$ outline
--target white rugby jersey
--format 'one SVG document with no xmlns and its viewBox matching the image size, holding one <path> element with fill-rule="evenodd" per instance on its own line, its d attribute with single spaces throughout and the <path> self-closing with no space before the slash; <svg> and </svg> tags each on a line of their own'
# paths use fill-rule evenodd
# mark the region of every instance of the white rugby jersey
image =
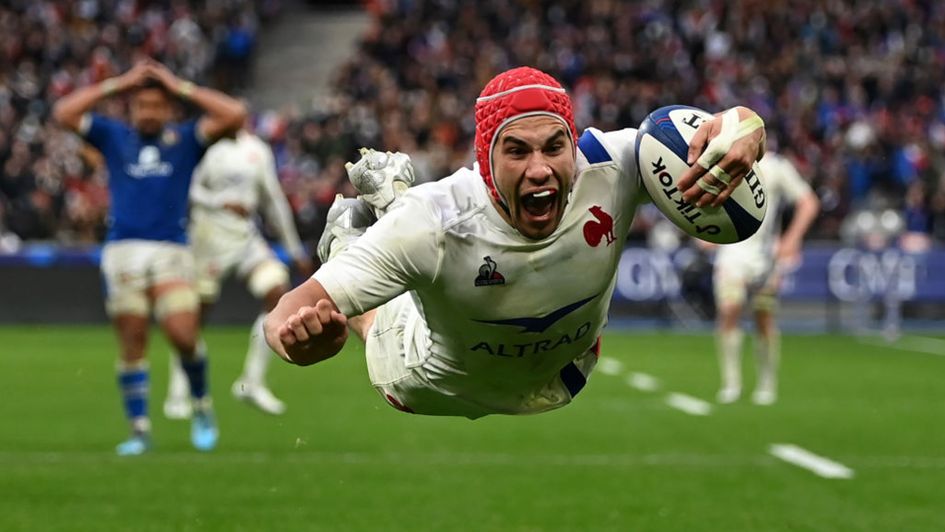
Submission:
<svg viewBox="0 0 945 532">
<path fill-rule="evenodd" d="M 476 169 L 461 169 L 446 179 L 412 188 L 395 206 L 360 238 L 314 274 L 344 314 L 357 316 L 409 290 L 423 318 L 415 324 L 408 323 L 407 337 L 418 338 L 419 369 L 438 390 L 499 409 L 549 383 L 571 361 L 594 347 L 606 323 L 619 259 L 638 202 L 645 198 L 640 188 L 634 150 L 635 128 L 606 133 L 589 128 L 578 141 L 577 176 L 559 228 L 540 242 L 526 238 L 504 221 L 491 202 L 484 182 Z"/>
<path fill-rule="evenodd" d="M 766 199 L 768 203 L 766 216 L 756 233 L 742 242 L 719 246 L 716 256 L 716 262 L 731 264 L 758 257 L 769 258 L 773 253 L 775 245 L 780 235 L 781 221 L 781 208 L 785 201 L 792 205 L 806 194 L 811 192 L 811 188 L 788 159 L 776 153 L 768 152 L 759 163 Z"/>
<path fill-rule="evenodd" d="M 192 214 L 194 223 L 211 224 L 210 231 L 221 239 L 229 239 L 239 242 L 258 234 L 253 217 L 244 218 L 222 208 L 225 203 L 241 204 L 249 213 L 261 212 L 277 232 L 280 241 L 293 257 L 303 257 L 305 253 L 297 233 L 290 208 L 276 175 L 273 155 L 268 145 L 257 136 L 241 130 L 235 139 L 221 139 L 209 148 L 195 171 L 190 192 L 190 200 L 195 209 Z"/>
</svg>

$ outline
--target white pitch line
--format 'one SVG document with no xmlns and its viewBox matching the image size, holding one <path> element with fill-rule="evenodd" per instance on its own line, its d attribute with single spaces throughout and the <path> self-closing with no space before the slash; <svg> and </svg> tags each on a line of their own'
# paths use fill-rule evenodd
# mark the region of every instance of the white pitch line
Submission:
<svg viewBox="0 0 945 532">
<path fill-rule="evenodd" d="M 771 467 L 775 462 L 762 456 L 685 453 L 594 453 L 590 454 L 558 453 L 540 454 L 497 452 L 430 452 L 418 453 L 378 452 L 300 452 L 287 449 L 281 452 L 235 452 L 207 454 L 195 452 L 156 450 L 145 457 L 148 462 L 166 464 L 217 463 L 238 464 L 282 464 L 309 465 L 313 464 L 391 466 L 402 467 L 407 465 L 470 466 L 565 466 L 610 468 L 618 467 L 674 466 L 718 469 Z M 83 464 L 98 466 L 104 463 L 127 463 L 110 450 L 99 452 L 78 451 L 72 452 L 0 452 L 0 468 L 27 467 L 31 465 Z"/>
<path fill-rule="evenodd" d="M 893 342 L 889 342 L 881 338 L 872 338 L 868 337 L 859 339 L 860 343 L 905 351 L 923 353 L 939 356 L 945 356 L 945 340 L 935 338 L 916 336 L 903 336 Z"/>
<path fill-rule="evenodd" d="M 702 416 L 706 416 L 711 413 L 712 407 L 709 403 L 697 398 L 684 394 L 674 392 L 669 394 L 666 399 L 666 404 L 683 412 L 691 415 Z"/>
<path fill-rule="evenodd" d="M 833 479 L 848 479 L 854 477 L 854 471 L 844 465 L 813 453 L 793 444 L 772 444 L 769 448 L 770 454 L 786 462 L 808 470 L 821 477 Z"/>
<path fill-rule="evenodd" d="M 634 372 L 627 376 L 626 381 L 628 385 L 640 391 L 649 392 L 658 391 L 661 385 L 659 379 L 646 373 Z"/>
<path fill-rule="evenodd" d="M 945 340 L 935 338 L 915 336 L 904 336 L 893 345 L 898 348 L 940 356 L 945 356 Z"/>
<path fill-rule="evenodd" d="M 392 452 L 306 451 L 292 450 L 290 441 L 277 451 L 236 451 L 207 454 L 184 450 L 155 450 L 144 457 L 148 462 L 162 464 L 191 464 L 224 463 L 236 466 L 250 464 L 277 464 L 310 465 L 363 464 L 401 467 L 407 465 L 440 465 L 447 466 L 470 465 L 523 466 L 530 465 L 549 466 L 610 467 L 677 466 L 700 468 L 767 467 L 781 467 L 780 462 L 763 455 L 701 453 L 658 453 L 638 454 L 622 452 L 614 453 L 551 453 L 541 454 L 497 452 Z M 0 470 L 15 468 L 29 468 L 35 465 L 85 464 L 97 467 L 103 464 L 128 462 L 109 449 L 100 451 L 76 450 L 52 451 L 0 451 Z M 872 456 L 849 456 L 858 469 L 864 470 L 945 471 L 945 457 L 898 455 Z"/>
<path fill-rule="evenodd" d="M 605 357 L 598 360 L 597 370 L 606 375 L 613 376 L 619 375 L 623 370 L 623 364 L 618 360 L 609 357 Z"/>
</svg>

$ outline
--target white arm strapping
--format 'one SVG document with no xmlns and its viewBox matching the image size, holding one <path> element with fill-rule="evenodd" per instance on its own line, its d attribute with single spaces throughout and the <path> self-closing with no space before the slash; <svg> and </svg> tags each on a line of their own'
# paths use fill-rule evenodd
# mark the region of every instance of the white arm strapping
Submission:
<svg viewBox="0 0 945 532">
<path fill-rule="evenodd" d="M 722 114 L 722 129 L 717 136 L 711 140 L 703 153 L 697 160 L 698 164 L 708 170 L 726 155 L 734 143 L 742 138 L 751 134 L 756 130 L 765 126 L 762 120 L 756 113 L 744 120 L 740 120 L 737 108 L 732 108 Z"/>
</svg>

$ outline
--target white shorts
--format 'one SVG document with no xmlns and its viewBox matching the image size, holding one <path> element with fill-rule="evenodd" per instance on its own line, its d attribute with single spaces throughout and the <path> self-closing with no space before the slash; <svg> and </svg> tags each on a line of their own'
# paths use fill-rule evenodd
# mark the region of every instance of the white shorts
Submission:
<svg viewBox="0 0 945 532">
<path fill-rule="evenodd" d="M 559 408 L 569 403 L 580 390 L 597 363 L 599 343 L 568 365 L 544 387 L 512 403 L 497 397 L 480 397 L 472 386 L 466 396 L 439 388 L 425 376 L 422 366 L 428 360 L 429 336 L 425 324 L 410 294 L 405 293 L 378 308 L 374 322 L 368 332 L 365 348 L 369 377 L 375 389 L 392 407 L 405 412 L 429 415 L 463 416 L 472 419 L 491 414 L 533 414 Z"/>
<path fill-rule="evenodd" d="M 770 307 L 778 293 L 779 278 L 775 271 L 773 259 L 759 255 L 748 257 L 742 257 L 742 260 L 727 260 L 715 263 L 713 280 L 716 302 L 719 307 L 726 305 L 744 305 L 750 298 L 758 309 Z"/>
<path fill-rule="evenodd" d="M 141 301 L 149 301 L 147 291 L 155 286 L 172 282 L 182 282 L 192 286 L 194 279 L 194 262 L 190 249 L 185 245 L 169 242 L 141 240 L 121 240 L 104 244 L 102 254 L 101 267 L 106 289 L 106 305 L 110 314 L 128 312 L 147 315 L 150 309 L 147 303 L 141 308 Z"/>
<path fill-rule="evenodd" d="M 237 236 L 231 233 L 217 230 L 213 223 L 204 223 L 194 220 L 190 231 L 192 248 L 196 265 L 198 292 L 202 301 L 215 301 L 219 296 L 222 280 L 235 273 L 240 279 L 250 281 L 251 274 L 264 263 L 270 272 L 276 272 L 276 275 L 267 275 L 262 283 L 253 283 L 253 295 L 258 298 L 276 286 L 287 283 L 289 278 L 288 269 L 277 257 L 261 235 L 254 231 L 248 234 Z"/>
</svg>

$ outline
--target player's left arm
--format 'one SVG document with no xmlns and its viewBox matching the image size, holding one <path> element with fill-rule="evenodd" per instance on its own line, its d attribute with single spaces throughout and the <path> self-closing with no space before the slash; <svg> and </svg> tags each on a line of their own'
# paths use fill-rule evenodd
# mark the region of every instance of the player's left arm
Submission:
<svg viewBox="0 0 945 532">
<path fill-rule="evenodd" d="M 746 107 L 738 106 L 716 115 L 713 120 L 702 123 L 690 141 L 687 162 L 690 166 L 677 183 L 684 200 L 699 207 L 710 205 L 717 207 L 723 204 L 738 185 L 752 170 L 753 164 L 761 159 L 765 152 L 766 135 L 763 121 L 754 111 Z M 716 195 L 711 191 L 720 189 L 720 193 Z"/>
<path fill-rule="evenodd" d="M 191 102 L 200 108 L 204 113 L 197 122 L 197 131 L 200 138 L 206 140 L 208 144 L 224 136 L 231 136 L 237 132 L 247 117 L 247 109 L 240 101 L 216 90 L 205 87 L 199 86 L 190 81 L 180 79 L 175 75 L 164 65 L 155 61 L 148 61 L 148 75 L 159 81 L 172 93 L 187 101 Z"/>
<path fill-rule="evenodd" d="M 794 204 L 794 213 L 790 224 L 782 235 L 778 245 L 777 260 L 779 264 L 791 264 L 798 259 L 803 238 L 816 218 L 820 210 L 820 203 L 818 197 L 789 160 L 780 156 L 775 167 L 780 175 L 779 183 L 781 184 L 782 195 Z"/>
<path fill-rule="evenodd" d="M 781 238 L 778 249 L 777 258 L 778 262 L 790 263 L 796 261 L 800 253 L 802 241 L 820 210 L 820 203 L 814 191 L 808 191 L 795 202 L 794 213 L 790 224 Z"/>
<path fill-rule="evenodd" d="M 214 194 L 205 184 L 209 174 L 212 170 L 207 157 L 204 157 L 195 169 L 193 175 L 191 186 L 189 193 L 189 199 L 191 204 L 213 210 L 222 208 L 223 205 L 218 196 Z"/>
<path fill-rule="evenodd" d="M 257 174 L 260 187 L 261 210 L 269 223 L 275 228 L 280 242 L 286 249 L 293 259 L 294 264 L 299 273 L 308 278 L 314 271 L 314 267 L 303 247 L 294 222 L 292 211 L 278 178 L 274 158 L 270 149 L 261 143 L 262 157 Z"/>
</svg>

